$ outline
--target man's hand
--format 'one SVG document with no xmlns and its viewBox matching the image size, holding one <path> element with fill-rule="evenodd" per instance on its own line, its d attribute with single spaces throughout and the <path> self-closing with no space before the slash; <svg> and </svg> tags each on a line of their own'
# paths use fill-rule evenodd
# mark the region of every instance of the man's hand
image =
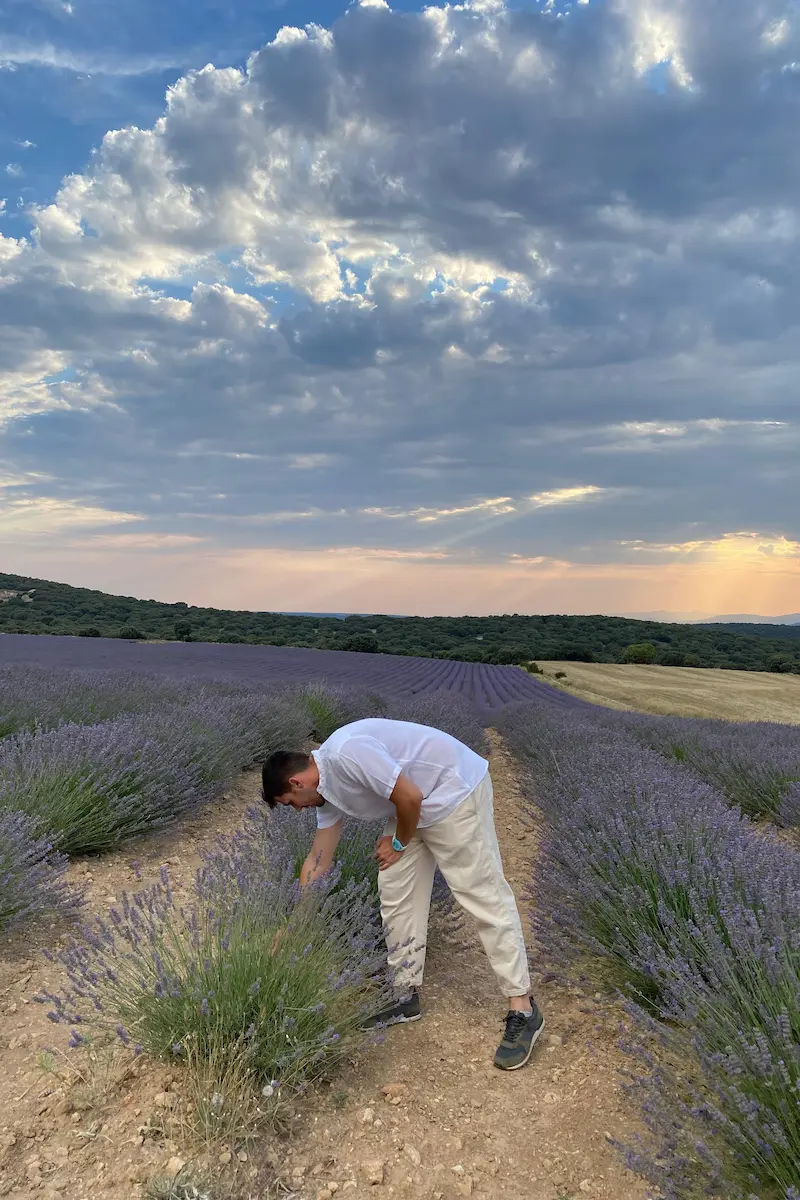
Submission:
<svg viewBox="0 0 800 1200">
<path fill-rule="evenodd" d="M 379 865 L 379 870 L 383 871 L 400 860 L 403 856 L 403 851 L 399 852 L 394 850 L 392 846 L 392 838 L 388 836 L 384 836 L 379 839 L 376 845 L 376 851 L 374 857 Z"/>
</svg>

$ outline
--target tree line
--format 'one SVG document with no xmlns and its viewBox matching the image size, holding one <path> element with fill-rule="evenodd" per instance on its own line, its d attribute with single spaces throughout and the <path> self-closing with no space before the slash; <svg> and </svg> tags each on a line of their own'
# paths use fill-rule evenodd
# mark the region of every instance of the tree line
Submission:
<svg viewBox="0 0 800 1200">
<path fill-rule="evenodd" d="M 349 616 L 344 618 L 219 609 L 126 597 L 34 578 L 0 573 L 0 632 L 117 638 L 140 640 L 262 644 L 451 659 L 474 662 L 521 664 L 533 661 L 644 662 L 672 666 L 800 672 L 800 626 L 742 626 L 677 624 L 598 615 L 508 614 L 486 617 L 398 617 L 385 615 Z"/>
</svg>

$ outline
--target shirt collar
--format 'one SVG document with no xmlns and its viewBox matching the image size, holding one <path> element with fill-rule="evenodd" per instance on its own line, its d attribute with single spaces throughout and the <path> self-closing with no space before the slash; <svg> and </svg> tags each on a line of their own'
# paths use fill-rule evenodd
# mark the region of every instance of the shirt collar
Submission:
<svg viewBox="0 0 800 1200">
<path fill-rule="evenodd" d="M 327 800 L 327 782 L 325 757 L 321 754 L 320 749 L 310 751 L 311 755 L 316 765 L 319 772 L 319 782 L 317 790 L 322 797 Z"/>
</svg>

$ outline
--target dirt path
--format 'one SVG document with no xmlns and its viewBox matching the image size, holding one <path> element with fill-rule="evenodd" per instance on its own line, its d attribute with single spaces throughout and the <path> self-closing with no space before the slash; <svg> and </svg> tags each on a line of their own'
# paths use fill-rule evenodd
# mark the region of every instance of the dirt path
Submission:
<svg viewBox="0 0 800 1200">
<path fill-rule="evenodd" d="M 606 1200 L 644 1200 L 647 1186 L 622 1167 L 606 1136 L 620 1137 L 632 1132 L 633 1122 L 620 1099 L 616 1073 L 622 1057 L 615 1047 L 617 1015 L 590 997 L 533 979 L 537 1000 L 546 1017 L 547 1029 L 526 1069 L 505 1075 L 491 1065 L 506 1011 L 475 933 L 466 927 L 456 946 L 451 938 L 433 935 L 424 990 L 424 1020 L 388 1031 L 384 1045 L 372 1051 L 339 1082 L 331 1098 L 318 1105 L 306 1138 L 299 1140 L 288 1171 L 303 1197 L 322 1200 L 341 1191 L 354 1198 L 385 1194 L 399 1200 L 427 1197 L 449 1200 L 470 1195 L 519 1200 L 576 1200 L 585 1196 Z M 511 758 L 495 737 L 491 757 L 497 827 L 507 876 L 520 898 L 535 852 L 535 836 L 520 823 L 521 802 Z"/>
<path fill-rule="evenodd" d="M 389 1031 L 385 1044 L 369 1051 L 303 1112 L 294 1137 L 266 1149 L 260 1165 L 238 1162 L 239 1195 L 267 1200 L 267 1166 L 276 1165 L 283 1182 L 276 1190 L 307 1200 L 328 1200 L 335 1195 L 451 1200 L 470 1195 L 519 1200 L 645 1200 L 646 1186 L 622 1167 L 607 1137 L 630 1134 L 634 1124 L 620 1097 L 617 1078 L 616 1013 L 590 997 L 533 979 L 536 993 L 548 1029 L 527 1068 L 504 1076 L 491 1065 L 505 1010 L 474 933 L 466 926 L 461 934 L 433 933 L 424 995 L 425 1019 L 414 1025 Z M 36 1056 L 47 1047 L 65 1048 L 66 1032 L 48 1021 L 45 1007 L 31 1002 L 34 992 L 57 985 L 57 971 L 43 958 L 38 945 L 53 944 L 61 930 L 41 926 L 0 944 L 0 1110 L 7 1115 L 0 1139 L 0 1196 L 33 1200 L 137 1200 L 147 1179 L 183 1154 L 166 1118 L 180 1098 L 180 1077 L 153 1063 L 119 1061 L 107 1075 L 100 1069 L 86 1084 L 42 1075 Z M 250 774 L 221 804 L 175 829 L 91 864 L 90 908 L 103 912 L 123 888 L 139 888 L 166 863 L 178 888 L 190 886 L 201 848 L 219 832 L 234 830 L 255 793 L 256 777 Z M 512 761 L 495 739 L 491 759 L 497 822 L 507 875 L 520 895 L 535 853 L 535 834 L 523 829 Z M 86 878 L 85 863 L 71 866 L 73 876 Z M 131 862 L 137 860 L 143 878 L 138 882 Z"/>
</svg>

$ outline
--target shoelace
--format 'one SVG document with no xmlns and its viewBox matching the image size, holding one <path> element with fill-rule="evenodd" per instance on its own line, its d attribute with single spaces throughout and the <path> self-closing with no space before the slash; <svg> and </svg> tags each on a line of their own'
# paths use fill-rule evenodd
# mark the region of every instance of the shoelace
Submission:
<svg viewBox="0 0 800 1200">
<path fill-rule="evenodd" d="M 511 1011 L 507 1016 L 505 1026 L 504 1041 L 514 1043 L 522 1033 L 526 1026 L 529 1018 L 523 1014 Z"/>
</svg>

